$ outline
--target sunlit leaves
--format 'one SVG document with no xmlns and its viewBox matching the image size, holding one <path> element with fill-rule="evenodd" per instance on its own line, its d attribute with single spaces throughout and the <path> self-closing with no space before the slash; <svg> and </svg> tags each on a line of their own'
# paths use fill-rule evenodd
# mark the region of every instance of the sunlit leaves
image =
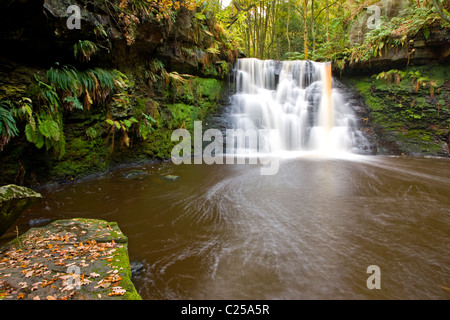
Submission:
<svg viewBox="0 0 450 320">
<path fill-rule="evenodd" d="M 25 127 L 25 135 L 28 141 L 33 143 L 40 150 L 44 145 L 48 151 L 52 146 L 56 153 L 60 158 L 64 155 L 65 151 L 65 140 L 63 130 L 63 126 L 61 117 L 57 114 L 48 114 L 44 112 L 37 117 L 37 126 L 33 127 L 29 122 Z"/>
</svg>

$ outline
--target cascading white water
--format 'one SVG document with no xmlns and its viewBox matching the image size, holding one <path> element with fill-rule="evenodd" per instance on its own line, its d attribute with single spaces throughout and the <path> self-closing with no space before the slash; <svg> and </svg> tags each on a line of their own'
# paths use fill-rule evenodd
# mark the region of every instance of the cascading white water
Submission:
<svg viewBox="0 0 450 320">
<path fill-rule="evenodd" d="M 350 152 L 354 143 L 354 134 L 349 123 L 354 122 L 354 116 L 352 110 L 343 102 L 340 94 L 336 89 L 332 89 L 331 64 L 308 61 L 287 61 L 259 60 L 254 58 L 238 59 L 235 74 L 236 93 L 232 96 L 233 120 L 236 129 L 249 130 L 267 129 L 268 135 L 262 139 L 267 145 L 260 145 L 257 151 L 263 149 L 271 153 L 277 154 L 295 151 L 310 151 L 329 154 L 345 152 Z"/>
</svg>

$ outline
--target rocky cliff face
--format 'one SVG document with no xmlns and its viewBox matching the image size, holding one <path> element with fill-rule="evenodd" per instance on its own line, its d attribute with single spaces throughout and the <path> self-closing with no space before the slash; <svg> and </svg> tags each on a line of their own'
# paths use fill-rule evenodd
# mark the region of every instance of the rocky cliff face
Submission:
<svg viewBox="0 0 450 320">
<path fill-rule="evenodd" d="M 146 6 L 138 7 L 124 1 L 56 0 L 30 0 L 12 1 L 0 0 L 4 16 L 0 23 L 0 40 L 4 49 L 0 54 L 0 100 L 20 101 L 24 97 L 30 98 L 35 106 L 40 103 L 35 75 L 43 77 L 48 69 L 71 65 L 77 70 L 100 68 L 107 70 L 118 69 L 127 76 L 129 89 L 120 96 L 94 106 L 88 110 L 64 110 L 62 115 L 66 144 L 64 157 L 60 160 L 50 151 L 38 149 L 23 137 L 24 123 L 19 126 L 21 137 L 13 138 L 0 154 L 0 161 L 5 173 L 0 179 L 0 184 L 11 183 L 32 185 L 52 179 L 75 179 L 83 175 L 106 170 L 111 165 L 118 162 L 170 157 L 171 146 L 170 133 L 177 125 L 186 126 L 195 119 L 201 120 L 217 110 L 220 100 L 226 89 L 226 77 L 237 56 L 237 52 L 221 27 L 216 23 L 214 15 L 198 7 L 194 10 L 182 6 L 167 17 L 162 17 L 161 9 Z M 156 120 L 152 133 L 145 142 L 134 134 L 136 130 L 114 135 L 105 121 L 109 119 L 119 122 L 141 117 L 143 113 L 150 115 Z M 80 9 L 79 29 L 72 29 L 67 26 L 74 22 L 74 12 L 67 9 L 74 4 Z M 80 42 L 96 44 L 96 51 L 80 54 Z M 96 136 L 86 134 L 87 130 L 94 130 Z"/>
<path fill-rule="evenodd" d="M 393 69 L 373 76 L 354 76 L 343 79 L 347 86 L 356 88 L 359 101 L 366 106 L 363 116 L 366 121 L 365 129 L 377 142 L 377 153 L 384 154 L 424 155 L 450 157 L 450 107 L 450 65 L 431 64 L 422 66 L 413 66 L 400 70 Z"/>
<path fill-rule="evenodd" d="M 450 38 L 449 28 L 433 10 L 431 5 L 411 6 L 407 0 L 382 0 L 373 3 L 373 5 L 360 11 L 350 26 L 349 36 L 352 47 L 341 57 L 340 63 L 334 65 L 336 75 L 341 76 L 343 81 L 350 86 L 354 85 L 362 103 L 366 102 L 366 112 L 362 115 L 365 120 L 365 129 L 377 142 L 377 153 L 449 156 L 449 113 L 450 97 L 449 84 Z"/>
<path fill-rule="evenodd" d="M 133 24 L 118 20 L 120 13 L 115 11 L 120 1 L 56 0 L 33 0 L 12 1 L 0 0 L 4 16 L 0 23 L 0 38 L 6 49 L 2 52 L 2 56 L 9 57 L 16 61 L 20 60 L 29 65 L 33 63 L 42 66 L 51 65 L 56 62 L 65 63 L 76 63 L 73 58 L 73 47 L 80 39 L 94 41 L 100 46 L 100 52 L 91 63 L 102 66 L 113 66 L 121 70 L 124 66 L 133 67 L 150 59 L 159 58 L 166 66 L 167 70 L 177 70 L 181 73 L 204 75 L 205 60 L 208 55 L 206 50 L 214 45 L 214 41 L 220 41 L 221 34 L 211 13 L 195 18 L 198 12 L 182 7 L 169 19 L 158 19 L 152 14 L 139 14 L 139 10 L 134 10 L 131 19 L 137 19 Z M 231 63 L 236 59 L 237 51 L 230 50 L 222 50 L 207 61 L 215 63 L 226 61 Z M 75 5 L 80 9 L 79 29 L 69 29 L 75 13 L 67 9 Z M 132 35 L 132 42 L 128 41 Z"/>
<path fill-rule="evenodd" d="M 336 70 L 336 74 L 353 75 L 370 74 L 396 68 L 404 68 L 410 65 L 424 65 L 437 62 L 442 63 L 448 63 L 450 60 L 450 34 L 447 28 L 442 28 L 439 18 L 429 25 L 424 28 L 420 28 L 409 34 L 407 29 L 410 27 L 406 18 L 411 15 L 411 7 L 408 0 L 382 0 L 374 3 L 370 6 L 362 9 L 357 15 L 355 19 L 350 23 L 349 30 L 350 46 L 355 47 L 363 44 L 369 33 L 379 29 L 379 33 L 391 38 L 391 44 L 396 42 L 400 43 L 405 42 L 404 44 L 389 45 L 385 42 L 376 55 L 366 60 L 353 61 L 347 60 L 344 66 L 335 66 Z M 406 23 L 401 25 L 398 29 L 391 30 L 386 28 L 387 25 L 391 20 L 405 18 Z M 411 19 L 422 19 L 422 16 L 411 16 Z M 402 41 L 402 37 L 406 37 L 406 41 Z M 423 12 L 428 11 L 424 8 Z M 377 43 L 377 46 L 382 44 Z"/>
<path fill-rule="evenodd" d="M 349 33 L 349 39 L 352 46 L 358 45 L 364 43 L 365 35 L 375 28 L 380 27 L 381 29 L 383 21 L 389 20 L 395 17 L 402 17 L 407 15 L 408 0 L 383 0 L 376 2 L 370 6 L 363 8 L 359 13 L 351 25 Z"/>
</svg>

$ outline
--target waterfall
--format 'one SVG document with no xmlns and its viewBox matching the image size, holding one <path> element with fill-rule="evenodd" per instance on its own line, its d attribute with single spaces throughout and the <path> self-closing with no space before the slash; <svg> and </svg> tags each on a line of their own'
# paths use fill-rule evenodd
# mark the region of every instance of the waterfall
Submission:
<svg viewBox="0 0 450 320">
<path fill-rule="evenodd" d="M 331 64 L 308 61 L 288 61 L 260 60 L 253 58 L 238 59 L 234 72 L 236 91 L 231 98 L 232 114 L 232 119 L 235 129 L 254 130 L 266 129 L 267 135 L 261 139 L 258 150 L 250 150 L 250 152 L 261 152 L 261 150 L 276 154 L 298 152 L 316 152 L 330 154 L 351 152 L 355 142 L 355 130 L 352 125 L 355 121 L 352 110 L 345 104 L 341 95 L 332 85 Z"/>
</svg>

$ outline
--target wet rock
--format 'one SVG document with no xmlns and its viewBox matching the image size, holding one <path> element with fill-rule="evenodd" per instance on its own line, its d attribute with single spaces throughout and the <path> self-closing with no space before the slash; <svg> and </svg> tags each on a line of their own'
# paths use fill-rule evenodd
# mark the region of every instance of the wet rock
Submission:
<svg viewBox="0 0 450 320">
<path fill-rule="evenodd" d="M 24 211 L 30 207 L 34 204 L 42 199 L 41 194 L 37 193 L 30 189 L 25 187 L 14 185 L 8 185 L 0 187 L 0 235 L 4 234 L 6 231 L 14 222 L 20 215 Z"/>
<path fill-rule="evenodd" d="M 110 27 L 104 31 L 113 39 L 120 39 L 121 33 L 113 27 L 111 21 L 108 15 L 90 11 L 86 6 L 82 6 L 71 0 L 45 0 L 43 6 L 44 9 L 47 15 L 59 21 L 60 25 L 54 32 L 59 36 L 64 36 L 69 37 L 71 30 L 67 28 L 67 20 L 73 13 L 67 10 L 68 7 L 72 5 L 77 5 L 80 9 L 80 20 L 81 32 L 85 32 L 88 36 L 94 30 L 95 26 L 101 25 Z"/>
<path fill-rule="evenodd" d="M 147 177 L 148 173 L 144 171 L 138 170 L 132 170 L 127 172 L 122 176 L 126 179 L 133 180 L 142 180 L 146 175 Z"/>
<path fill-rule="evenodd" d="M 133 262 L 131 262 L 130 265 L 132 277 L 134 277 L 138 276 L 143 272 L 145 268 L 145 264 L 143 262 L 135 261 Z"/>
<path fill-rule="evenodd" d="M 176 175 L 172 175 L 168 174 L 170 175 L 166 175 L 162 177 L 162 179 L 170 181 L 177 181 L 180 177 Z"/>
<path fill-rule="evenodd" d="M 51 223 L 51 219 L 47 218 L 34 218 L 36 219 L 31 219 L 28 223 L 29 226 L 34 227 L 41 226 L 49 223 L 50 221 Z"/>
</svg>

